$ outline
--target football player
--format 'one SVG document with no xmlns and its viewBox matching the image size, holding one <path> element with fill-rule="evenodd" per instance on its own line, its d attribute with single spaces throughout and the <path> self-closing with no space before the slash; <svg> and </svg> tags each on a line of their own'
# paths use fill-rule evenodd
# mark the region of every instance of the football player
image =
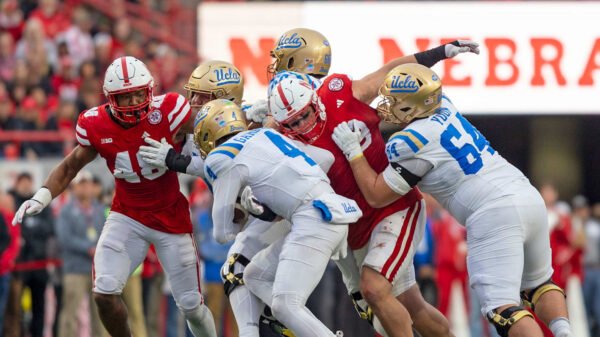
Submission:
<svg viewBox="0 0 600 337">
<path fill-rule="evenodd" d="M 76 137 L 79 145 L 50 173 L 44 184 L 31 199 L 22 204 L 15 215 L 13 223 L 22 223 L 23 217 L 37 214 L 65 189 L 76 174 L 99 154 L 105 159 L 108 167 L 115 177 L 115 194 L 111 208 L 97 246 L 94 258 L 94 298 L 104 325 L 112 337 L 131 337 L 131 332 L 127 322 L 127 310 L 120 296 L 129 276 L 145 258 L 149 245 L 153 244 L 170 283 L 176 303 L 185 316 L 190 329 L 195 337 L 216 336 L 215 324 L 211 313 L 204 304 L 200 288 L 199 262 L 194 242 L 187 199 L 180 193 L 178 178 L 175 172 L 151 166 L 141 160 L 139 149 L 147 137 L 162 139 L 170 145 L 180 148 L 185 135 L 193 131 L 193 121 L 190 106 L 184 96 L 174 93 L 154 96 L 154 79 L 143 62 L 130 56 L 115 59 L 106 70 L 103 87 L 108 103 L 90 109 L 80 114 L 76 127 Z"/>
<path fill-rule="evenodd" d="M 476 292 L 483 312 L 502 337 L 529 336 L 543 336 L 542 332 L 535 322 L 531 313 L 520 306 L 521 300 L 530 305 L 538 316 L 557 337 L 573 337 L 567 314 L 564 291 L 551 281 L 552 272 L 547 217 L 543 199 L 522 172 L 505 160 L 476 128 L 460 114 L 449 98 L 444 95 L 439 77 L 429 68 L 416 64 L 404 64 L 389 72 L 379 90 L 382 100 L 377 109 L 383 120 L 405 126 L 403 130 L 391 136 L 384 151 L 389 163 L 383 171 L 371 165 L 361 147 L 362 126 L 343 122 L 336 126 L 332 138 L 343 152 L 350 165 L 361 192 L 371 207 L 384 207 L 412 190 L 416 186 L 429 193 L 461 223 L 466 224 L 468 253 L 467 260 L 470 284 Z M 382 150 L 378 156 L 385 157 Z"/>
<path fill-rule="evenodd" d="M 346 252 L 347 224 L 356 221 L 362 214 L 355 201 L 334 194 L 326 175 L 313 159 L 275 130 L 261 128 L 248 131 L 243 111 L 232 102 L 225 100 L 214 100 L 204 105 L 198 115 L 194 138 L 197 146 L 205 158 L 205 175 L 212 187 L 214 195 L 213 215 L 215 239 L 220 242 L 232 241 L 241 230 L 241 226 L 233 222 L 236 199 L 243 187 L 248 186 L 264 205 L 291 223 L 291 232 L 267 248 L 276 252 L 277 261 L 267 261 L 269 266 L 276 265 L 272 279 L 263 280 L 262 267 L 254 270 L 255 258 L 247 266 L 244 278 L 247 286 L 267 304 L 271 307 L 274 315 L 300 337 L 336 336 L 306 308 L 305 303 L 324 273 L 327 263 L 332 256 Z"/>
<path fill-rule="evenodd" d="M 289 222 L 283 221 L 274 226 L 271 221 L 266 221 L 253 217 L 250 222 L 236 238 L 228 253 L 228 257 L 222 269 L 222 276 L 224 284 L 225 292 L 229 299 L 238 325 L 240 337 L 259 337 L 259 320 L 264 307 L 264 303 L 246 288 L 243 281 L 243 273 L 246 266 L 255 254 L 289 232 Z M 244 91 L 242 74 L 233 64 L 223 61 L 213 60 L 204 62 L 194 69 L 187 82 L 184 86 L 193 112 L 196 116 L 202 106 L 213 99 L 227 99 L 241 106 Z M 182 152 L 178 153 L 170 144 L 149 138 L 145 139 L 148 144 L 139 148 L 142 160 L 157 168 L 168 169 L 204 178 L 204 160 L 197 149 L 191 133 L 188 137 Z M 330 157 L 320 149 L 316 148 L 309 149 L 304 147 L 325 171 L 332 162 Z M 260 322 L 265 321 L 277 334 L 285 336 L 292 336 L 291 331 L 283 326 L 270 315 L 264 315 Z M 263 109 L 259 106 L 253 105 L 243 105 L 241 109 Z M 347 278 L 350 282 L 357 282 L 358 277 Z"/>
<path fill-rule="evenodd" d="M 457 41 L 421 53 L 392 60 L 380 69 L 357 81 L 351 81 L 348 76 L 336 74 L 327 77 L 317 91 L 310 90 L 304 81 L 287 78 L 271 86 L 269 100 L 271 113 L 284 133 L 296 139 L 330 151 L 336 158 L 328 174 L 337 193 L 356 200 L 366 214 L 356 225 L 350 227 L 349 243 L 362 267 L 361 292 L 373 309 L 389 336 L 411 336 L 411 317 L 417 330 L 424 336 L 450 336 L 448 323 L 440 313 L 424 301 L 416 285 L 412 263 L 415 247 L 423 234 L 424 216 L 422 198 L 418 190 L 414 190 L 404 198 L 381 210 L 372 209 L 361 195 L 355 181 L 346 176 L 350 168 L 339 150 L 328 136 L 339 122 L 346 121 L 361 126 L 363 131 L 362 146 L 367 149 L 368 157 L 376 162 L 379 170 L 383 170 L 388 162 L 378 157 L 377 153 L 384 148 L 384 142 L 378 128 L 379 118 L 374 110 L 367 105 L 378 95 L 371 85 L 379 85 L 389 70 L 398 64 L 417 62 L 430 66 L 448 57 L 453 57 L 462 52 L 479 52 L 477 44 L 469 41 Z M 269 69 L 309 69 L 313 72 L 328 69 L 328 65 L 315 67 L 310 58 L 301 58 L 293 55 L 306 49 L 310 40 L 302 37 L 302 32 L 292 31 L 283 35 L 273 53 L 277 62 Z M 319 45 L 329 45 L 326 40 L 317 39 Z M 259 120 L 263 116 L 248 116 Z M 331 57 L 321 59 L 330 63 Z M 318 77 L 324 74 L 315 73 Z"/>
</svg>

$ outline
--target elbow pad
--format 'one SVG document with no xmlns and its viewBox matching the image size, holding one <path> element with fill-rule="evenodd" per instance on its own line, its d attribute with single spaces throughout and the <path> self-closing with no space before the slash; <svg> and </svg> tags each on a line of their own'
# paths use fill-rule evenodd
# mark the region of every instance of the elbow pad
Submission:
<svg viewBox="0 0 600 337">
<path fill-rule="evenodd" d="M 400 195 L 404 195 L 410 191 L 422 178 L 407 170 L 403 166 L 396 162 L 391 162 L 389 166 L 383 171 L 383 177 L 388 186 L 395 192 Z"/>
</svg>

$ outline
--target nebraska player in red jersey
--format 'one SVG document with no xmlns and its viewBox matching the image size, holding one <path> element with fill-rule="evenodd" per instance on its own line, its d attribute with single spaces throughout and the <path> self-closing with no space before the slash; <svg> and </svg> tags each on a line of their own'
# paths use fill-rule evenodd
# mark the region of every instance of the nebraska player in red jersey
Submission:
<svg viewBox="0 0 600 337">
<path fill-rule="evenodd" d="M 375 209 L 366 201 L 353 177 L 349 173 L 351 169 L 344 155 L 331 138 L 334 129 L 340 122 L 347 122 L 353 127 L 362 131 L 361 146 L 365 157 L 377 172 L 383 171 L 388 165 L 387 157 L 380 155 L 386 148 L 379 129 L 380 119 L 376 110 L 368 105 L 377 95 L 377 87 L 383 80 L 387 71 L 399 64 L 412 62 L 430 65 L 449 56 L 454 56 L 460 52 L 470 51 L 478 53 L 477 44 L 466 41 L 457 41 L 452 44 L 441 46 L 432 50 L 394 60 L 375 72 L 357 81 L 352 81 L 347 75 L 335 74 L 328 76 L 316 92 L 311 85 L 295 76 L 284 77 L 272 90 L 269 97 L 269 109 L 283 133 L 293 138 L 330 151 L 334 156 L 335 160 L 328 173 L 333 189 L 339 194 L 355 200 L 363 212 L 363 217 L 356 223 L 350 226 L 348 241 L 361 268 L 361 293 L 381 323 L 388 336 L 413 336 L 411 322 L 422 336 L 452 336 L 447 320 L 433 307 L 424 301 L 416 284 L 412 260 L 417 246 L 422 237 L 425 224 L 424 202 L 418 189 L 413 189 L 402 198 L 383 208 Z"/>
<path fill-rule="evenodd" d="M 76 137 L 79 144 L 50 174 L 41 189 L 29 200 L 23 203 L 16 214 L 13 223 L 21 223 L 23 216 L 36 215 L 65 189 L 80 169 L 100 154 L 115 177 L 116 191 L 112 206 L 98 243 L 94 259 L 94 298 L 104 325 L 113 337 L 131 337 L 131 332 L 127 323 L 127 310 L 120 296 L 129 276 L 145 258 L 149 245 L 153 244 L 169 280 L 176 303 L 185 316 L 191 331 L 197 337 L 216 337 L 216 330 L 212 314 L 204 304 L 200 289 L 199 264 L 193 238 L 188 203 L 180 191 L 176 172 L 150 166 L 140 159 L 139 149 L 145 138 L 163 139 L 170 144 L 180 148 L 186 134 L 193 132 L 193 120 L 190 107 L 186 99 L 177 93 L 153 96 L 154 79 L 145 65 L 134 57 L 126 56 L 114 60 L 106 71 L 103 89 L 109 103 L 88 110 L 79 116 L 76 131 Z"/>
</svg>

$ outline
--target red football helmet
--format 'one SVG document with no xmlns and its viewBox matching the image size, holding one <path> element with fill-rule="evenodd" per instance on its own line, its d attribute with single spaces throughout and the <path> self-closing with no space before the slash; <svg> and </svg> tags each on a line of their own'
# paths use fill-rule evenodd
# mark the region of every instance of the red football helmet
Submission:
<svg viewBox="0 0 600 337">
<path fill-rule="evenodd" d="M 149 106 L 153 99 L 153 92 L 154 82 L 152 76 L 144 63 L 134 57 L 128 56 L 124 56 L 113 61 L 106 70 L 103 87 L 104 94 L 108 100 L 113 116 L 120 121 L 127 124 L 135 124 L 146 118 L 149 112 Z M 117 98 L 120 95 L 135 92 L 141 90 L 145 90 L 145 97 L 142 102 L 127 106 L 119 106 Z"/>
</svg>

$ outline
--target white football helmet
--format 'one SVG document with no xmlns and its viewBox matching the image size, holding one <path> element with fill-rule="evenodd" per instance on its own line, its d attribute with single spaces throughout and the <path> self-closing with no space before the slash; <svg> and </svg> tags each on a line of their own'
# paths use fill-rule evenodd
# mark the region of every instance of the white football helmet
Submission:
<svg viewBox="0 0 600 337">
<path fill-rule="evenodd" d="M 307 143 L 312 143 L 321 135 L 324 130 L 326 122 L 326 113 L 324 107 L 312 85 L 306 81 L 293 76 L 283 79 L 277 84 L 272 89 L 269 96 L 269 111 L 279 125 L 281 132 L 289 137 L 297 139 Z"/>
<path fill-rule="evenodd" d="M 149 106 L 153 99 L 153 92 L 154 82 L 151 74 L 145 64 L 136 58 L 131 56 L 125 56 L 116 59 L 109 65 L 106 71 L 103 86 L 103 91 L 108 101 L 112 111 L 113 116 L 117 119 L 128 124 L 135 124 L 146 118 L 149 112 Z M 122 107 L 117 104 L 117 95 L 140 90 L 141 89 L 146 90 L 146 97 L 144 101 L 135 105 Z"/>
</svg>

